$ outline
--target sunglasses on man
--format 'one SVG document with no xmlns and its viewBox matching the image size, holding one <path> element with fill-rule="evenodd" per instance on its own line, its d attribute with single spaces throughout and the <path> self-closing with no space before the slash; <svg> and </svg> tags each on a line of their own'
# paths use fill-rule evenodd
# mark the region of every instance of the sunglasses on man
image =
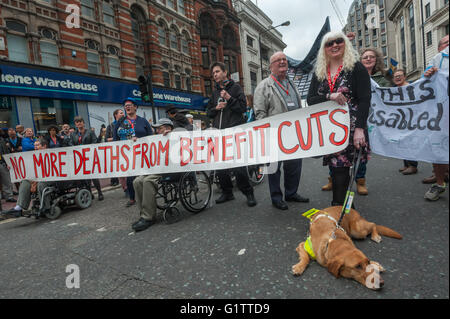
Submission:
<svg viewBox="0 0 450 319">
<path fill-rule="evenodd" d="M 338 44 L 338 45 L 343 43 L 344 41 L 344 39 L 342 38 L 338 38 L 334 40 L 329 41 L 324 45 L 328 48 L 332 47 L 335 43 Z"/>
</svg>

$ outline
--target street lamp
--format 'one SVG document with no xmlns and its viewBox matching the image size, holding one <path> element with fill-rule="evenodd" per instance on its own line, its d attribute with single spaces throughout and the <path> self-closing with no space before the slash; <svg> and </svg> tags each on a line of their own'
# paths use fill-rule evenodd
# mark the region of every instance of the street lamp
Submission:
<svg viewBox="0 0 450 319">
<path fill-rule="evenodd" d="M 258 38 L 259 42 L 260 65 L 261 71 L 261 80 L 264 78 L 263 73 L 263 67 L 261 49 L 261 35 L 268 32 L 268 31 L 272 30 L 281 26 L 288 26 L 290 25 L 290 21 L 286 21 L 282 23 L 282 24 L 268 28 L 269 29 L 264 30 L 260 33 Z"/>
</svg>

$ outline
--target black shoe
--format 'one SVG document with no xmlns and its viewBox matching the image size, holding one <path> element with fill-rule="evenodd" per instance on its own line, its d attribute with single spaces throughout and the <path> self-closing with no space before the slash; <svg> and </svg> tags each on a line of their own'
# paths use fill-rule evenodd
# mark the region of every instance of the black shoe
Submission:
<svg viewBox="0 0 450 319">
<path fill-rule="evenodd" d="M 132 229 L 137 232 L 142 231 L 148 228 L 155 223 L 151 220 L 147 220 L 143 218 L 140 218 L 138 222 L 137 222 L 132 225 Z"/>
<path fill-rule="evenodd" d="M 223 194 L 217 199 L 216 200 L 216 204 L 220 204 L 231 200 L 234 200 L 235 198 L 233 194 Z"/>
<path fill-rule="evenodd" d="M 288 209 L 288 205 L 285 203 L 287 202 L 285 202 L 281 200 L 281 201 L 276 202 L 272 202 L 272 205 L 278 209 L 282 210 L 286 210 Z"/>
<path fill-rule="evenodd" d="M 1 215 L 4 219 L 13 218 L 17 218 L 22 216 L 22 210 L 15 210 L 14 208 L 9 210 L 3 211 L 2 210 Z"/>
<path fill-rule="evenodd" d="M 6 202 L 15 202 L 17 201 L 13 198 L 11 197 L 7 199 L 6 198 Z"/>
<path fill-rule="evenodd" d="M 298 202 L 307 203 L 309 202 L 309 198 L 307 198 L 303 197 L 298 194 L 294 194 L 294 195 L 288 198 L 286 198 L 286 201 L 289 202 Z"/>
<path fill-rule="evenodd" d="M 248 194 L 247 196 L 246 194 L 247 200 L 247 204 L 249 207 L 253 207 L 257 205 L 256 198 L 255 200 L 254 194 Z"/>
<path fill-rule="evenodd" d="M 104 197 L 102 193 L 101 192 L 98 196 L 98 200 L 100 201 L 104 200 Z"/>
</svg>

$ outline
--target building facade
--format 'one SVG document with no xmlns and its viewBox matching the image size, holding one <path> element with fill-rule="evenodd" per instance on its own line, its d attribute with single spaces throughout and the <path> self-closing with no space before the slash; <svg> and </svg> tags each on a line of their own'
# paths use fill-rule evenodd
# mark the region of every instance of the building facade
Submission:
<svg viewBox="0 0 450 319">
<path fill-rule="evenodd" d="M 269 59 L 272 54 L 278 51 L 283 51 L 287 45 L 283 42 L 281 33 L 275 29 L 268 31 L 272 26 L 272 20 L 259 8 L 251 0 L 236 0 L 232 2 L 241 21 L 240 28 L 240 37 L 241 43 L 243 72 L 244 78 L 243 86 L 246 95 L 253 95 L 255 89 L 258 83 L 269 74 Z"/>
<path fill-rule="evenodd" d="M 424 61 L 426 65 L 437 53 L 439 41 L 445 36 L 449 34 L 449 0 L 421 0 L 422 8 L 423 20 L 423 25 L 425 57 Z"/>
<path fill-rule="evenodd" d="M 3 0 L 0 9 L 0 68 L 2 72 L 0 86 L 0 125 L 9 127 L 19 124 L 34 128 L 38 132 L 44 132 L 50 124 L 73 123 L 73 116 L 80 115 L 87 119 L 88 126 L 97 128 L 112 121 L 112 111 L 122 106 L 123 98 L 134 97 L 140 101 L 140 93 L 137 79 L 139 75 L 151 75 L 156 118 L 165 117 L 166 105 L 203 112 L 211 86 L 204 83 L 210 79 L 209 66 L 202 58 L 203 45 L 210 40 L 218 50 L 218 59 L 228 58 L 232 66 L 241 71 L 238 25 L 239 21 L 229 1 L 209 0 L 202 1 L 180 0 Z M 142 103 L 138 110 L 140 115 L 151 119 L 153 110 L 148 104 Z M 214 24 L 215 35 L 202 24 L 207 13 Z M 202 30 L 209 30 L 208 38 L 204 37 Z"/>
<path fill-rule="evenodd" d="M 346 26 L 344 28 L 344 33 L 354 32 L 356 37 L 352 42 L 354 48 L 360 52 L 366 48 L 376 48 L 382 53 L 386 68 L 389 66 L 389 58 L 396 58 L 394 23 L 388 19 L 388 13 L 393 6 L 393 1 L 387 0 L 354 0 L 349 10 Z M 378 10 L 373 11 L 369 10 L 371 5 L 378 5 Z"/>
</svg>

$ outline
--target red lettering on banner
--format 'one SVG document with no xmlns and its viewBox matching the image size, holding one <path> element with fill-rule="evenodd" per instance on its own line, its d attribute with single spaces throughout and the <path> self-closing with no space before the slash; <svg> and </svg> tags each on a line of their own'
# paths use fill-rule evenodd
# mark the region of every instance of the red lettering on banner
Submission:
<svg viewBox="0 0 450 319">
<path fill-rule="evenodd" d="M 298 143 L 295 147 L 294 147 L 290 149 L 285 148 L 282 141 L 281 132 L 283 127 L 285 126 L 289 127 L 293 124 L 289 121 L 285 121 L 281 123 L 278 129 L 278 142 L 280 150 L 286 154 L 291 154 L 297 151 L 299 147 Z"/>
<path fill-rule="evenodd" d="M 44 177 L 44 173 L 42 153 L 40 153 L 38 158 L 37 159 L 36 154 L 33 154 L 33 160 L 35 176 L 37 179 L 39 175 L 38 172 L 38 167 L 41 168 L 41 169 L 42 174 L 40 175 Z"/>
<path fill-rule="evenodd" d="M 159 142 L 158 155 L 158 160 L 157 164 L 158 166 L 160 165 L 161 155 L 163 153 L 165 153 L 165 156 L 164 165 L 167 167 L 169 163 L 169 148 L 170 142 L 168 139 L 164 147 L 161 141 Z"/>
<path fill-rule="evenodd" d="M 208 147 L 207 162 L 210 163 L 211 163 L 211 153 L 213 153 L 214 157 L 214 161 L 217 162 L 219 161 L 219 150 L 218 152 L 219 139 L 218 137 L 214 137 L 214 142 L 213 144 L 213 140 L 210 136 L 210 138 L 208 138 Z"/>
<path fill-rule="evenodd" d="M 233 160 L 233 156 L 229 157 L 226 156 L 226 152 L 228 147 L 234 145 L 231 143 L 227 143 L 227 140 L 233 138 L 233 135 L 229 135 L 227 136 L 223 136 L 222 139 L 222 148 L 223 154 L 222 158 L 224 162 L 226 161 Z"/>
<path fill-rule="evenodd" d="M 75 150 L 73 150 L 74 164 L 74 175 L 77 175 L 80 171 L 82 167 L 83 161 L 82 154 L 79 152 Z M 80 161 L 80 163 L 78 166 L 77 161 L 77 156 Z"/>
<path fill-rule="evenodd" d="M 18 178 L 25 179 L 26 177 L 26 172 L 24 160 L 21 155 L 19 158 L 18 163 L 16 157 L 11 157 L 10 159 L 11 165 L 13 168 L 13 169 L 15 176 L 16 179 L 20 179 Z"/>
<path fill-rule="evenodd" d="M 147 152 L 149 151 L 149 147 L 147 143 L 143 143 L 142 145 L 141 162 L 141 168 L 145 167 L 144 166 L 144 160 L 148 168 L 150 168 L 149 157 L 148 159 Z"/>
<path fill-rule="evenodd" d="M 183 136 L 180 140 L 180 164 L 181 166 L 185 166 L 191 161 L 193 156 L 192 152 L 190 148 L 192 142 L 190 138 L 183 138 Z M 188 151 L 189 153 L 189 159 L 186 161 L 183 160 L 183 151 Z M 186 145 L 185 143 L 186 141 Z"/>
<path fill-rule="evenodd" d="M 49 177 L 51 172 L 51 166 L 50 157 L 48 153 L 47 152 L 44 156 L 44 173 L 45 177 Z"/>
<path fill-rule="evenodd" d="M 128 145 L 124 144 L 121 148 L 121 154 L 123 158 L 124 158 L 126 162 L 126 166 L 122 165 L 124 164 L 120 165 L 120 168 L 123 173 L 124 172 L 128 170 L 129 166 L 129 159 L 125 152 L 124 153 L 124 148 L 126 148 L 129 152 L 130 148 Z"/>
<path fill-rule="evenodd" d="M 239 138 L 242 136 L 244 136 L 247 134 L 244 132 L 240 132 L 235 135 L 236 146 L 237 152 L 237 159 L 241 159 L 241 149 L 240 145 L 241 143 L 246 141 L 245 137 L 244 139 Z"/>
<path fill-rule="evenodd" d="M 305 144 L 300 124 L 301 123 L 297 120 L 295 123 L 296 127 L 297 137 L 300 143 L 300 146 L 302 150 L 309 150 L 312 146 L 312 133 L 311 118 L 309 118 L 307 119 L 308 129 L 307 133 L 308 137 L 307 140 L 307 144 Z"/>
<path fill-rule="evenodd" d="M 155 143 L 151 143 L 150 148 L 150 161 L 151 167 L 154 167 L 156 164 L 158 160 L 157 157 L 157 148 Z"/>
<path fill-rule="evenodd" d="M 51 175 L 60 177 L 58 169 L 56 165 L 57 159 L 57 154 L 53 153 L 50 153 L 51 171 Z"/>
<path fill-rule="evenodd" d="M 110 146 L 99 146 L 98 149 L 99 151 L 103 151 L 104 157 L 104 172 L 107 173 L 108 173 L 107 166 L 108 168 L 107 161 L 107 149 L 111 150 L 112 147 Z"/>
<path fill-rule="evenodd" d="M 88 175 L 92 173 L 86 169 L 86 163 L 89 159 L 90 158 L 86 156 L 86 153 L 91 150 L 90 149 L 89 146 L 88 148 L 84 148 L 82 149 L 82 153 L 83 159 L 82 157 L 83 165 L 83 173 L 84 175 Z"/>
<path fill-rule="evenodd" d="M 132 168 L 134 171 L 136 164 L 136 156 L 140 154 L 141 154 L 141 153 L 140 149 L 139 151 L 136 149 L 141 148 L 141 144 L 135 144 L 137 145 L 133 145 L 133 161 Z"/>
<path fill-rule="evenodd" d="M 320 117 L 328 114 L 328 111 L 321 111 L 323 112 L 319 112 L 311 114 L 310 118 L 315 118 L 317 123 L 319 140 L 319 144 L 321 147 L 324 146 L 324 141 L 323 136 L 322 125 L 320 119 Z"/>
<path fill-rule="evenodd" d="M 341 141 L 337 142 L 335 139 L 336 134 L 333 132 L 330 136 L 329 138 L 331 143 L 334 145 L 339 146 L 343 144 L 344 144 L 348 137 L 348 127 L 345 125 L 336 121 L 333 116 L 338 112 L 340 112 L 346 114 L 348 112 L 342 109 L 336 109 L 331 112 L 329 116 L 331 123 L 343 129 L 344 129 L 345 135 L 343 139 Z"/>
<path fill-rule="evenodd" d="M 252 131 L 248 131 L 249 139 L 249 158 L 253 158 L 254 156 L 254 152 L 253 137 L 253 133 Z"/>
<path fill-rule="evenodd" d="M 95 147 L 94 150 L 94 155 L 92 169 L 92 174 L 96 173 L 95 172 L 95 168 L 97 167 L 98 171 L 98 173 L 102 173 L 100 162 L 98 155 L 97 149 Z"/>
<path fill-rule="evenodd" d="M 116 154 L 118 155 L 113 155 L 113 151 L 111 147 L 111 172 L 115 172 L 113 171 L 119 172 L 120 155 L 119 146 L 120 145 L 116 145 Z M 115 161 L 116 163 L 116 168 L 114 171 L 113 164 Z"/>
<path fill-rule="evenodd" d="M 202 164 L 206 162 L 205 160 L 199 160 L 197 156 L 197 155 L 199 151 L 203 151 L 204 147 L 204 145 L 199 146 L 198 143 L 204 141 L 204 137 L 195 137 L 193 141 L 193 153 L 194 159 L 193 163 L 196 164 Z"/>
<path fill-rule="evenodd" d="M 63 162 L 62 158 L 63 154 L 65 156 L 67 153 L 65 151 L 61 151 L 59 152 L 58 153 L 58 159 L 59 167 L 60 177 L 67 177 L 67 174 L 63 173 L 63 166 L 67 163 Z"/>
<path fill-rule="evenodd" d="M 266 123 L 266 124 L 254 127 L 253 126 L 253 130 L 258 131 L 259 131 L 261 138 L 261 156 L 265 156 L 265 136 L 264 129 L 270 127 L 270 123 Z"/>
</svg>

